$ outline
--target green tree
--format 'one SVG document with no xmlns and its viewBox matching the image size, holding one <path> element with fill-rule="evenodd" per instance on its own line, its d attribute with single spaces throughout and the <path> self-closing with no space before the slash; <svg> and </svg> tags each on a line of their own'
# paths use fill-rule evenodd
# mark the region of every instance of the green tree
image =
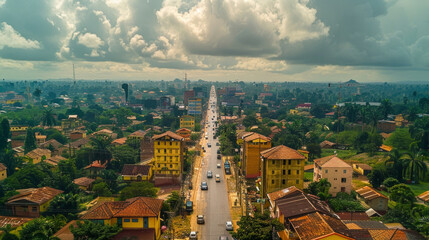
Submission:
<svg viewBox="0 0 429 240">
<path fill-rule="evenodd" d="M 56 122 L 53 111 L 52 109 L 44 109 L 42 117 L 42 122 L 43 126 L 48 126 L 50 127 L 55 125 L 56 123 Z"/>
<path fill-rule="evenodd" d="M 404 128 L 397 128 L 392 134 L 386 141 L 386 144 L 390 146 L 392 146 L 397 149 L 404 150 L 408 149 L 408 148 L 412 142 L 414 142 L 409 132 Z"/>
<path fill-rule="evenodd" d="M 4 227 L 0 228 L 1 231 L 3 231 L 3 237 L 0 239 L 5 240 L 19 240 L 19 237 L 14 234 L 11 233 L 11 232 L 13 229 L 10 224 L 8 224 Z"/>
<path fill-rule="evenodd" d="M 55 198 L 51 201 L 47 210 L 47 213 L 52 215 L 57 214 L 62 214 L 67 217 L 68 220 L 71 220 L 76 219 L 77 214 L 79 211 L 79 196 L 75 194 L 69 193 L 67 194 L 60 194 L 54 197 Z"/>
<path fill-rule="evenodd" d="M 134 182 L 130 184 L 130 186 L 125 187 L 120 193 L 120 199 L 123 200 L 129 199 L 135 197 L 140 197 L 138 196 L 145 197 L 156 197 L 157 191 L 157 190 L 153 185 L 152 183 L 148 182 Z"/>
<path fill-rule="evenodd" d="M 372 172 L 368 174 L 368 179 L 372 186 L 376 188 L 380 187 L 380 186 L 386 178 L 386 169 L 383 167 L 377 166 L 373 168 Z"/>
<path fill-rule="evenodd" d="M 112 141 L 112 138 L 106 135 L 98 135 L 96 136 L 91 138 L 90 145 L 91 143 L 92 149 L 92 153 L 95 158 L 95 159 L 100 160 L 103 162 L 107 161 L 110 162 L 112 155 L 110 151 L 110 145 Z"/>
<path fill-rule="evenodd" d="M 19 232 L 21 239 L 48 240 L 53 235 L 59 230 L 67 223 L 67 219 L 61 215 L 57 215 L 52 217 L 40 217 L 33 220 L 24 225 L 22 229 Z"/>
<path fill-rule="evenodd" d="M 389 176 L 393 176 L 398 181 L 402 181 L 403 179 L 403 162 L 401 158 L 402 156 L 397 149 L 395 149 L 389 153 L 389 158 L 384 162 L 387 168 L 387 170 L 389 174 Z"/>
<path fill-rule="evenodd" d="M 362 206 L 359 201 L 354 198 L 350 195 L 344 192 L 340 192 L 335 196 L 337 197 L 329 199 L 328 202 L 329 206 L 336 212 L 345 211 L 349 212 L 354 211 L 362 211 L 366 210 Z"/>
<path fill-rule="evenodd" d="M 320 144 L 315 143 L 311 143 L 307 145 L 307 150 L 309 153 L 309 159 L 312 160 L 316 158 L 317 157 L 321 157 L 322 150 L 320 146 Z"/>
<path fill-rule="evenodd" d="M 307 192 L 314 195 L 319 196 L 322 200 L 326 200 L 329 198 L 330 198 L 329 190 L 331 186 L 331 184 L 327 179 L 323 178 L 323 179 L 318 180 L 320 181 L 310 183 L 307 189 Z"/>
<path fill-rule="evenodd" d="M 32 128 L 30 127 L 27 129 L 26 136 L 24 143 L 24 152 L 27 153 L 37 148 L 36 144 L 36 140 L 35 133 L 34 133 Z"/>
<path fill-rule="evenodd" d="M 383 99 L 379 108 L 381 113 L 383 117 L 384 118 L 386 119 L 389 114 L 393 112 L 393 109 L 391 101 L 388 99 L 384 99 L 384 101 Z"/>
<path fill-rule="evenodd" d="M 427 158 L 426 153 L 418 149 L 417 145 L 414 142 L 410 147 L 410 151 L 404 154 L 401 159 L 403 160 L 403 164 L 405 168 L 405 176 L 409 177 L 409 179 L 416 183 L 418 183 L 420 179 L 422 179 L 425 175 L 427 171 L 427 166 L 424 160 L 425 159 Z"/>
<path fill-rule="evenodd" d="M 96 196 L 101 196 L 108 197 L 112 195 L 111 191 L 109 190 L 108 185 L 104 182 L 100 182 L 95 184 L 94 184 L 92 189 Z"/>
<path fill-rule="evenodd" d="M 23 162 L 22 163 L 22 158 L 20 157 L 15 156 L 15 152 L 13 150 L 9 149 L 5 149 L 0 155 L 0 162 L 4 164 L 7 168 L 7 172 L 8 176 L 10 176 L 14 173 L 16 169 L 21 167 Z"/>
<path fill-rule="evenodd" d="M 243 120 L 243 125 L 247 128 L 258 124 L 258 121 L 254 115 L 247 115 Z"/>
<path fill-rule="evenodd" d="M 390 177 L 386 178 L 383 182 L 383 184 L 386 188 L 390 188 L 398 184 L 400 184 L 400 183 L 397 179 L 392 177 Z"/>
<path fill-rule="evenodd" d="M 119 233 L 122 229 L 117 225 L 109 226 L 111 225 L 103 225 L 99 224 L 89 221 L 78 221 L 76 222 L 77 226 L 75 228 L 72 224 L 70 227 L 70 231 L 71 231 L 73 235 L 75 240 L 108 240 Z"/>
<path fill-rule="evenodd" d="M 37 99 L 41 100 L 40 99 L 40 97 L 42 92 L 39 88 L 35 88 L 37 89 L 33 92 L 33 94 L 36 98 Z"/>
<path fill-rule="evenodd" d="M 232 235 L 234 238 L 242 240 L 256 240 L 254 239 L 263 240 L 271 240 L 273 235 L 273 230 L 277 232 L 284 230 L 284 225 L 277 220 L 270 217 L 268 212 L 266 212 L 263 215 L 257 212 L 254 216 L 244 216 L 236 223 L 239 227 L 236 232 L 233 232 Z"/>
<path fill-rule="evenodd" d="M 415 196 L 410 187 L 404 184 L 398 184 L 390 188 L 390 199 L 396 202 L 403 204 L 409 204 L 414 202 L 415 200 Z"/>
</svg>

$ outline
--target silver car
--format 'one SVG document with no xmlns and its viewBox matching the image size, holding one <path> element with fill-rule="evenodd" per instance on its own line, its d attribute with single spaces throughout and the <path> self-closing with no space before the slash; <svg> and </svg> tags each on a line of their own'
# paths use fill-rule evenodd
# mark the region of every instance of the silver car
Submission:
<svg viewBox="0 0 429 240">
<path fill-rule="evenodd" d="M 227 221 L 226 224 L 226 230 L 229 231 L 233 231 L 233 225 L 231 221 Z"/>
</svg>

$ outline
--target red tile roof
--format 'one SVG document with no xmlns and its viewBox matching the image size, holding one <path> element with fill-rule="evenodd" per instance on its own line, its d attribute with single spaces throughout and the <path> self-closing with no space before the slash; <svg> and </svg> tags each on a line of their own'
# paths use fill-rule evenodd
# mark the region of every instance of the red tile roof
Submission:
<svg viewBox="0 0 429 240">
<path fill-rule="evenodd" d="M 0 163 L 0 171 L 8 170 L 7 169 L 7 167 L 2 163 Z"/>
<path fill-rule="evenodd" d="M 155 217 L 159 215 L 161 210 L 163 200 L 146 197 L 135 197 L 137 198 L 128 199 L 125 201 L 110 202 L 106 202 L 90 210 L 84 215 L 80 219 L 109 219 L 113 217 Z"/>
<path fill-rule="evenodd" d="M 16 190 L 20 193 L 8 199 L 7 205 L 19 204 L 24 203 L 32 204 L 33 203 L 40 205 L 44 204 L 52 199 L 57 195 L 63 193 L 63 191 L 59 190 L 49 187 L 44 187 L 40 188 L 33 188 Z"/>
<path fill-rule="evenodd" d="M 352 168 L 351 166 L 335 155 L 330 155 L 332 156 L 329 156 L 317 159 L 314 160 L 315 166 L 328 167 L 347 167 Z"/>
<path fill-rule="evenodd" d="M 126 143 L 127 138 L 125 137 L 121 138 L 119 138 L 114 140 L 113 142 L 112 140 L 112 144 L 117 144 L 122 145 Z"/>
<path fill-rule="evenodd" d="M 336 212 L 336 213 L 340 218 L 342 220 L 370 220 L 369 216 L 364 212 Z"/>
<path fill-rule="evenodd" d="M 106 168 L 107 163 L 106 161 L 103 165 L 101 162 L 102 161 L 96 160 L 98 161 L 94 161 L 89 165 L 85 167 L 84 168 L 84 169 L 93 168 Z"/>
<path fill-rule="evenodd" d="M 284 145 L 280 145 L 263 151 L 261 152 L 261 156 L 265 159 L 274 160 L 285 159 L 289 160 L 290 159 L 300 159 L 304 160 L 306 156 L 304 156 L 296 150 L 293 149 L 285 146 Z"/>
<path fill-rule="evenodd" d="M 95 180 L 96 179 L 92 179 L 87 177 L 83 177 L 79 178 L 75 179 L 74 178 L 73 183 L 79 186 L 89 187 Z"/>
<path fill-rule="evenodd" d="M 158 135 L 154 135 L 153 138 L 155 140 L 163 137 L 168 136 L 174 139 L 181 141 L 185 140 L 184 139 L 183 137 L 177 134 L 170 131 L 168 131 Z"/>
<path fill-rule="evenodd" d="M 127 164 L 126 164 L 123 167 L 121 174 L 122 175 L 127 175 L 134 176 L 141 175 L 143 176 L 148 175 L 151 167 L 148 165 Z"/>
<path fill-rule="evenodd" d="M 144 137 L 146 134 L 146 132 L 142 130 L 138 130 L 134 132 L 129 135 L 130 136 Z"/>
<path fill-rule="evenodd" d="M 271 141 L 271 138 L 265 136 L 261 134 L 253 132 L 250 133 L 242 137 L 245 142 L 254 141 L 252 140 L 261 139 L 267 141 Z"/>
</svg>

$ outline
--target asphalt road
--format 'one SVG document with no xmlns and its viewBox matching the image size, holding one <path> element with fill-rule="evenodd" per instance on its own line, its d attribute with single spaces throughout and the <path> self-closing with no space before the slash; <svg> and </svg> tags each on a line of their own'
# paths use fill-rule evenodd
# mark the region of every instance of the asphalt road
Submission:
<svg viewBox="0 0 429 240">
<path fill-rule="evenodd" d="M 227 190 L 226 186 L 222 161 L 217 159 L 217 151 L 219 148 L 217 139 L 213 139 L 214 131 L 213 132 L 214 123 L 217 119 L 216 98 L 214 86 L 212 87 L 210 100 L 208 106 L 205 130 L 208 138 L 205 142 L 205 147 L 206 151 L 199 174 L 201 174 L 199 180 L 208 182 L 208 191 L 201 191 L 200 186 L 198 186 L 197 198 L 198 204 L 197 215 L 203 214 L 205 217 L 205 225 L 198 225 L 198 230 L 199 239 L 208 240 L 218 240 L 221 235 L 228 236 L 229 240 L 233 239 L 226 229 L 226 221 L 231 221 L 231 217 L 229 209 Z M 207 178 L 207 171 L 210 170 L 213 172 L 213 178 Z M 215 179 L 216 174 L 220 175 L 221 182 L 216 182 Z M 221 163 L 221 168 L 217 168 L 217 163 Z M 207 147 L 209 142 L 212 147 Z"/>
</svg>

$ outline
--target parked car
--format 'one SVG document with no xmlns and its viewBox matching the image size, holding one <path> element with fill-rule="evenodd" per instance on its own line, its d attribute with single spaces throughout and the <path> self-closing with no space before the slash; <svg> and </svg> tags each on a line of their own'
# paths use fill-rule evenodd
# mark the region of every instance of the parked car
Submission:
<svg viewBox="0 0 429 240">
<path fill-rule="evenodd" d="M 229 231 L 233 231 L 233 225 L 231 221 L 227 221 L 226 224 L 226 230 Z"/>
<path fill-rule="evenodd" d="M 207 171 L 207 178 L 212 178 L 213 176 L 212 171 Z"/>
<path fill-rule="evenodd" d="M 208 190 L 208 186 L 207 182 L 202 182 L 201 185 L 201 190 Z"/>
<path fill-rule="evenodd" d="M 217 153 L 218 154 L 220 154 L 220 150 L 218 148 Z"/>
<path fill-rule="evenodd" d="M 219 142 L 218 143 L 217 141 L 216 146 L 219 146 Z"/>
<path fill-rule="evenodd" d="M 219 160 L 221 159 L 221 155 L 219 153 L 217 156 L 218 161 Z"/>
<path fill-rule="evenodd" d="M 204 224 L 205 223 L 204 216 L 205 215 L 198 215 L 197 218 L 197 224 Z"/>
<path fill-rule="evenodd" d="M 197 240 L 198 239 L 198 235 L 196 231 L 191 231 L 189 237 L 190 240 L 192 239 L 193 240 Z"/>
<path fill-rule="evenodd" d="M 193 210 L 193 202 L 189 200 L 187 201 L 186 202 L 186 211 L 188 212 L 192 212 Z"/>
<path fill-rule="evenodd" d="M 209 143 L 206 145 L 210 148 L 211 147 L 211 143 Z"/>
<path fill-rule="evenodd" d="M 216 174 L 215 178 L 216 182 L 220 182 L 220 175 L 218 174 Z"/>
<path fill-rule="evenodd" d="M 228 240 L 230 239 L 226 236 L 219 236 L 219 240 Z"/>
<path fill-rule="evenodd" d="M 221 168 L 221 164 L 219 162 L 217 165 L 217 168 Z"/>
</svg>

